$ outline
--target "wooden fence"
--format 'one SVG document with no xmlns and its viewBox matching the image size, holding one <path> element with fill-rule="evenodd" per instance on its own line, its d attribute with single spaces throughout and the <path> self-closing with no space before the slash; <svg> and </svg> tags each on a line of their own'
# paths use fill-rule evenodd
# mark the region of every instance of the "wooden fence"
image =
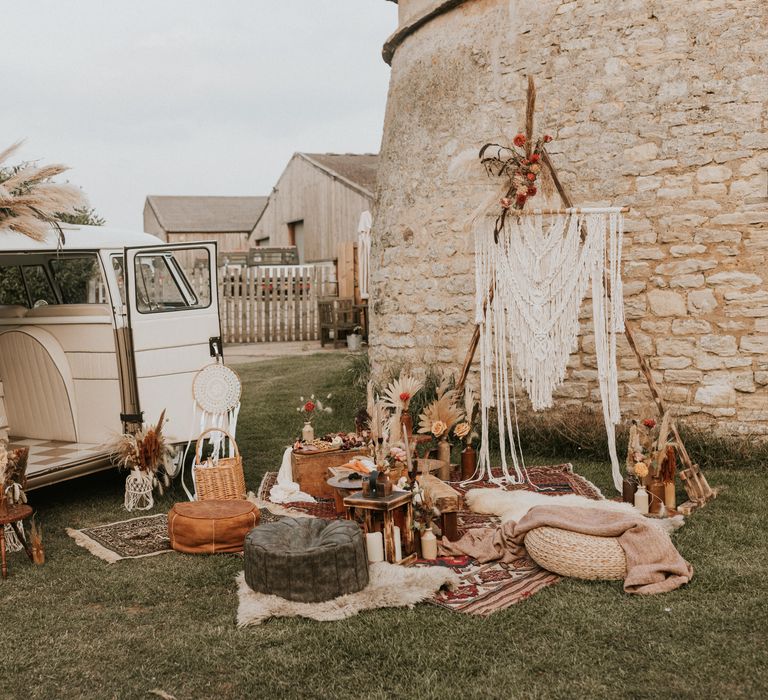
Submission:
<svg viewBox="0 0 768 700">
<path fill-rule="evenodd" d="M 334 264 L 242 267 L 224 267 L 219 270 L 219 302 L 223 341 L 227 343 L 244 343 L 313 340 L 319 339 L 318 298 L 337 295 L 336 273 Z M 198 274 L 194 273 L 189 274 L 194 286 Z"/>
</svg>

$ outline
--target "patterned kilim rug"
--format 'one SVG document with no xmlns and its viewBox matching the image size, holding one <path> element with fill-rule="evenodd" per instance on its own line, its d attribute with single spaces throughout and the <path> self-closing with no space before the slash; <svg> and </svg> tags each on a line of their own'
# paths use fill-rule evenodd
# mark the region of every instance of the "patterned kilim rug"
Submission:
<svg viewBox="0 0 768 700">
<path fill-rule="evenodd" d="M 450 591 L 440 591 L 431 598 L 430 602 L 454 611 L 485 616 L 526 599 L 540 590 L 559 581 L 560 577 L 541 568 L 527 557 L 510 564 L 493 562 L 482 564 L 468 557 L 443 557 L 435 561 L 418 561 L 417 565 L 445 566 L 457 573 L 462 583 Z M 576 494 L 597 500 L 603 497 L 599 489 L 586 479 L 574 473 L 571 463 L 554 466 L 528 467 L 531 484 L 507 487 L 508 490 L 538 490 L 551 495 Z M 282 505 L 281 509 L 292 514 L 333 519 L 336 515 L 333 500 L 319 500 L 315 503 L 295 503 Z M 467 529 L 497 527 L 501 521 L 495 516 L 462 511 L 458 515 L 459 531 L 462 535 Z M 268 501 L 269 491 L 276 481 L 277 473 L 271 472 L 265 475 L 258 492 L 258 499 Z M 497 488 L 493 485 L 479 482 L 462 487 L 453 482 L 453 488 L 463 493 L 472 488 Z"/>
<path fill-rule="evenodd" d="M 70 528 L 66 529 L 67 534 L 74 539 L 77 544 L 108 563 L 112 563 L 125 559 L 137 559 L 172 552 L 168 535 L 167 514 L 163 513 L 158 515 L 144 516 L 78 530 Z M 279 520 L 280 516 L 274 514 L 264 508 L 260 508 L 260 522 L 268 522 Z"/>
</svg>

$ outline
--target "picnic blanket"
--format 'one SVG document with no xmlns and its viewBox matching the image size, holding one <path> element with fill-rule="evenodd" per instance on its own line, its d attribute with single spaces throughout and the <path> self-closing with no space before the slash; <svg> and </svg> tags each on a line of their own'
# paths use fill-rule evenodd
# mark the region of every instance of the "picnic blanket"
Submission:
<svg viewBox="0 0 768 700">
<path fill-rule="evenodd" d="M 668 592 L 688 583 L 694 573 L 692 567 L 678 552 L 667 533 L 641 516 L 589 508 L 554 506 L 536 506 L 517 522 L 509 521 L 494 529 L 471 529 L 459 540 L 451 542 L 444 538 L 440 544 L 440 553 L 446 555 L 467 555 L 482 563 L 499 560 L 510 563 L 525 556 L 524 537 L 530 530 L 544 526 L 562 529 L 583 534 L 617 538 L 626 556 L 627 574 L 624 583 L 624 592 L 638 594 L 652 594 Z"/>
</svg>

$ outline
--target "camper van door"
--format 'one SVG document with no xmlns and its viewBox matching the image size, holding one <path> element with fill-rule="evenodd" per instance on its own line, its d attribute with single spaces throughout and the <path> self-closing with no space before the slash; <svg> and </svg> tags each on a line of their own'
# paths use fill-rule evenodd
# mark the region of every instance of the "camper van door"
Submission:
<svg viewBox="0 0 768 700">
<path fill-rule="evenodd" d="M 190 243 L 125 249 L 125 275 L 129 333 L 132 340 L 139 408 L 146 423 L 157 421 L 162 411 L 167 411 L 166 435 L 175 441 L 185 441 L 196 437 L 192 423 L 192 385 L 196 372 L 215 360 L 211 355 L 211 339 L 220 337 L 215 243 Z"/>
</svg>

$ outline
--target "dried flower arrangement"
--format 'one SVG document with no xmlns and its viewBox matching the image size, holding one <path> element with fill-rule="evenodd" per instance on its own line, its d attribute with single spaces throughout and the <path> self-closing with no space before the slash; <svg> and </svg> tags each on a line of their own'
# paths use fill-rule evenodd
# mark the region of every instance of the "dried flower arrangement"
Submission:
<svg viewBox="0 0 768 700">
<path fill-rule="evenodd" d="M 552 137 L 546 134 L 530 145 L 525 134 L 519 133 L 514 137 L 512 148 L 493 143 L 485 144 L 480 151 L 479 158 L 489 175 L 508 178 L 510 184 L 505 196 L 500 201 L 501 206 L 506 209 L 522 210 L 528 199 L 536 196 L 538 190 L 536 184 L 541 171 L 542 152 L 545 144 L 552 141 Z"/>
<path fill-rule="evenodd" d="M 437 394 L 435 400 L 425 407 L 424 411 L 419 417 L 419 432 L 423 434 L 430 434 L 437 439 L 447 438 L 452 428 L 464 418 L 464 412 L 456 402 L 456 393 L 454 389 L 450 389 L 451 378 L 446 375 L 437 390 Z"/>
<path fill-rule="evenodd" d="M 26 472 L 29 448 L 24 448 L 8 451 L 6 443 L 0 439 L 0 506 L 4 504 L 13 505 L 19 503 L 26 503 L 27 499 L 25 491 L 26 485 Z"/>
<path fill-rule="evenodd" d="M 31 522 L 30 537 L 30 546 L 32 553 L 33 563 L 37 565 L 42 565 L 45 561 L 45 554 L 42 539 L 42 528 L 37 524 L 34 515 Z"/>
<path fill-rule="evenodd" d="M 425 490 L 416 479 L 412 486 L 412 500 L 414 511 L 414 521 L 413 528 L 421 533 L 431 530 L 438 537 L 442 535 L 441 530 L 437 523 L 441 513 L 439 509 L 434 505 L 426 490 Z"/>
<path fill-rule="evenodd" d="M 161 414 L 156 426 L 144 426 L 134 434 L 128 433 L 122 435 L 117 439 L 112 448 L 112 457 L 119 467 L 141 473 L 152 480 L 152 488 L 157 488 L 160 494 L 170 485 L 170 478 L 169 474 L 173 473 L 172 462 L 175 455 L 175 450 L 166 440 L 163 430 L 165 419 L 165 409 Z"/>
<path fill-rule="evenodd" d="M 316 413 L 320 412 L 329 413 L 333 413 L 333 409 L 329 406 L 325 406 L 320 399 L 316 398 L 313 393 L 307 400 L 302 396 L 298 397 L 302 403 L 296 410 L 301 414 L 304 421 L 308 423 L 311 423 Z M 326 397 L 328 401 L 333 397 L 330 393 Z"/>
<path fill-rule="evenodd" d="M 465 387 L 464 396 L 464 420 L 456 424 L 453 429 L 454 434 L 465 446 L 470 446 L 472 439 L 475 435 L 473 431 L 473 425 L 477 404 L 474 393 L 470 387 Z"/>
<path fill-rule="evenodd" d="M 648 476 L 654 479 L 660 479 L 665 482 L 673 481 L 676 469 L 675 447 L 674 442 L 670 441 L 671 418 L 668 410 L 662 418 L 661 424 L 657 424 L 654 419 L 645 419 L 640 422 L 633 420 L 630 428 L 626 466 L 629 477 L 641 482 Z"/>
<path fill-rule="evenodd" d="M 411 400 L 414 396 L 423 386 L 423 382 L 412 375 L 407 373 L 401 372 L 399 376 L 388 385 L 384 393 L 384 401 L 386 406 L 404 413 L 409 409 Z"/>
<path fill-rule="evenodd" d="M 63 233 L 56 220 L 62 214 L 75 214 L 78 208 L 86 205 L 82 191 L 72 185 L 53 182 L 53 178 L 68 170 L 66 166 L 58 164 L 42 166 L 26 163 L 8 167 L 2 167 L 3 163 L 18 150 L 22 143 L 17 143 L 0 152 L 0 227 L 5 227 L 35 240 L 43 240 L 50 231 L 52 225 L 58 229 L 59 235 L 63 241 Z"/>
</svg>

